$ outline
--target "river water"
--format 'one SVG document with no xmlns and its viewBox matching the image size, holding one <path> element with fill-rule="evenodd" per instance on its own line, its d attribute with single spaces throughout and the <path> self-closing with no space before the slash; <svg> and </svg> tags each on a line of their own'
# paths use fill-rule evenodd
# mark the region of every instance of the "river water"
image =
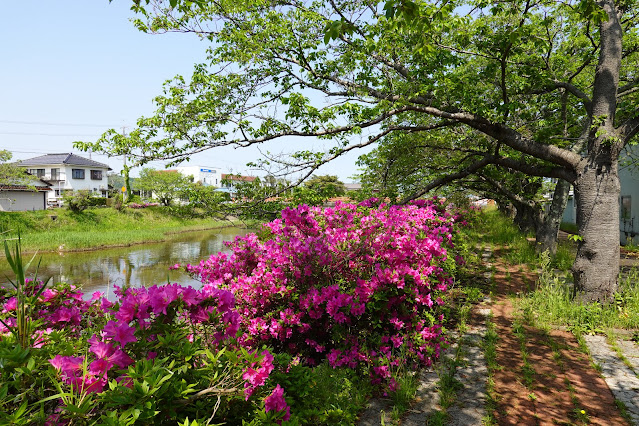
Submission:
<svg viewBox="0 0 639 426">
<path fill-rule="evenodd" d="M 193 279 L 181 270 L 169 270 L 170 266 L 178 263 L 182 265 L 195 264 L 221 251 L 228 251 L 223 242 L 233 240 L 236 236 L 248 234 L 250 230 L 235 228 L 225 228 L 215 230 L 191 232 L 176 235 L 168 241 L 86 252 L 48 253 L 37 256 L 29 270 L 29 277 L 34 272 L 38 259 L 42 258 L 37 278 L 45 280 L 51 277 L 52 282 L 68 282 L 81 287 L 87 297 L 97 290 L 103 292 L 113 300 L 113 286 L 150 286 L 154 284 L 164 284 L 168 282 L 199 287 L 202 283 Z M 3 285 L 8 283 L 6 276 L 13 277 L 5 258 L 0 258 L 0 281 Z M 25 260 L 30 259 L 32 255 L 25 255 Z"/>
</svg>

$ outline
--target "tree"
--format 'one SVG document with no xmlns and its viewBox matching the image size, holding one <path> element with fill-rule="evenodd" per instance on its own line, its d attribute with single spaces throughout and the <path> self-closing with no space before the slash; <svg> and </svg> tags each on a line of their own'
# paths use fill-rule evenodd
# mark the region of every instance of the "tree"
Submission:
<svg viewBox="0 0 639 426">
<path fill-rule="evenodd" d="M 404 198 L 426 187 L 434 187 L 433 183 L 442 184 L 437 189 L 438 193 L 448 198 L 460 192 L 477 194 L 497 201 L 499 207 L 510 214 L 523 232 L 534 231 L 538 252 L 548 251 L 553 256 L 556 251 L 558 231 L 566 204 L 570 185 L 561 179 L 554 185 L 547 179 L 527 175 L 516 170 L 490 165 L 470 173 L 457 174 L 459 178 L 450 183 L 450 176 L 477 151 L 477 147 L 485 143 L 481 134 L 473 132 L 469 135 L 460 134 L 460 129 L 449 129 L 445 135 L 396 134 L 385 137 L 374 151 L 359 157 L 358 164 L 361 171 L 359 178 L 367 193 L 393 200 Z M 459 146 L 459 141 L 467 137 L 472 139 L 474 147 Z M 546 208 L 546 197 L 554 187 L 554 194 L 550 207 Z M 466 172 L 472 169 L 466 166 Z"/>
<path fill-rule="evenodd" d="M 609 300 L 617 289 L 619 258 L 618 158 L 622 148 L 633 140 L 639 130 L 639 78 L 637 74 L 639 5 L 632 0 L 501 1 L 420 2 L 388 0 L 384 3 L 353 1 L 307 2 L 218 1 L 135 1 L 132 8 L 143 17 L 135 23 L 144 32 L 193 32 L 213 42 L 207 64 L 197 65 L 190 82 L 179 76 L 167 84 L 164 95 L 156 98 L 156 115 L 138 120 L 138 127 L 125 139 L 114 130 L 106 132 L 96 143 L 76 145 L 98 151 L 125 152 L 142 163 L 155 158 L 178 160 L 205 149 L 228 145 L 247 146 L 289 136 L 331 138 L 335 145 L 324 153 L 300 152 L 291 159 L 292 167 L 310 174 L 324 163 L 354 149 L 375 143 L 392 133 L 437 133 L 449 128 L 471 129 L 485 135 L 487 141 L 448 175 L 450 180 L 468 175 L 492 163 L 530 175 L 562 179 L 574 185 L 580 241 L 573 270 L 575 284 L 582 300 Z M 408 198 L 421 196 L 430 188 L 428 184 Z"/>
<path fill-rule="evenodd" d="M 164 206 L 170 206 L 173 200 L 184 195 L 192 183 L 191 179 L 174 170 L 155 170 L 148 168 L 144 168 L 140 173 L 137 183 L 140 189 L 152 192 L 154 198 L 157 198 Z"/>
<path fill-rule="evenodd" d="M 345 186 L 335 175 L 315 175 L 304 182 L 304 186 L 318 193 L 327 198 L 335 197 L 344 195 L 346 191 Z"/>
<path fill-rule="evenodd" d="M 25 172 L 27 171 L 22 167 L 19 167 L 19 162 L 11 162 L 13 155 L 9 150 L 0 150 L 0 184 L 5 185 L 17 185 L 30 187 L 35 190 L 33 184 L 38 178 Z"/>
</svg>

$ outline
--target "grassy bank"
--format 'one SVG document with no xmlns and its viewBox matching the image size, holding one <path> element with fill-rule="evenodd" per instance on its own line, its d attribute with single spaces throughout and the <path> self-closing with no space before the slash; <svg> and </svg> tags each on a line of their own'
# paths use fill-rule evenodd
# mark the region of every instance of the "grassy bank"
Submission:
<svg viewBox="0 0 639 426">
<path fill-rule="evenodd" d="M 0 231 L 5 239 L 16 237 L 19 230 L 22 237 L 24 251 L 68 251 L 94 249 L 109 246 L 122 246 L 140 243 L 164 241 L 172 234 L 228 226 L 234 224 L 226 220 L 210 218 L 183 218 L 172 215 L 165 209 L 157 207 L 143 209 L 126 209 L 121 212 L 108 208 L 92 208 L 79 213 L 73 213 L 65 209 L 28 212 L 0 212 Z"/>
</svg>

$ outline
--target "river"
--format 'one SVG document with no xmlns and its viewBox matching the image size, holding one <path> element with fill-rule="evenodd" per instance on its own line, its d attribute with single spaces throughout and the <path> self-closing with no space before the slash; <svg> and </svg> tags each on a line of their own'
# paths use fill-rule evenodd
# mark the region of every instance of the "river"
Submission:
<svg viewBox="0 0 639 426">
<path fill-rule="evenodd" d="M 169 270 L 170 266 L 178 263 L 182 265 L 199 263 L 203 259 L 222 251 L 228 251 L 223 242 L 232 240 L 239 235 L 244 235 L 252 231 L 238 228 L 225 228 L 216 230 L 192 232 L 174 235 L 169 241 L 84 252 L 48 253 L 37 255 L 29 270 L 28 276 L 32 276 L 39 258 L 42 258 L 38 274 L 39 279 L 47 279 L 51 277 L 52 282 L 67 282 L 80 286 L 88 298 L 95 291 L 103 292 L 112 300 L 114 286 L 148 286 L 170 282 L 199 287 L 202 283 L 193 279 L 181 270 Z M 5 276 L 12 277 L 12 273 L 6 260 L 2 257 L 0 269 L 0 282 L 4 285 L 9 283 Z M 30 259 L 32 255 L 25 255 L 25 259 Z"/>
</svg>

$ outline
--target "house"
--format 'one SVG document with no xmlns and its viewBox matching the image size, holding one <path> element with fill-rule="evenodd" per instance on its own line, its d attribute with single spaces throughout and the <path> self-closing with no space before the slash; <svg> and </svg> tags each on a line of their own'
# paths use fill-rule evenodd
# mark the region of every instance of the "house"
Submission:
<svg viewBox="0 0 639 426">
<path fill-rule="evenodd" d="M 52 185 L 48 182 L 41 179 L 33 181 L 25 182 L 25 185 L 18 182 L 11 184 L 0 184 L 0 211 L 24 211 L 43 210 L 47 208 L 48 202 L 48 194 Z"/>
<path fill-rule="evenodd" d="M 191 165 L 192 166 L 181 166 L 171 169 L 179 172 L 185 176 L 192 176 L 195 183 L 200 183 L 205 186 L 213 186 L 219 188 L 222 184 L 222 171 L 220 168 Z"/>
<path fill-rule="evenodd" d="M 48 194 L 48 205 L 61 205 L 64 192 L 68 191 L 89 190 L 94 196 L 107 197 L 108 193 L 108 186 L 107 171 L 112 170 L 108 165 L 70 153 L 57 153 L 55 154 L 48 154 L 22 161 L 18 166 L 26 168 L 29 173 L 52 184 Z"/>
<path fill-rule="evenodd" d="M 360 183 L 344 183 L 344 188 L 346 192 L 350 192 L 359 191 L 362 189 L 362 184 Z"/>
<path fill-rule="evenodd" d="M 639 244 L 639 222 L 637 218 L 639 211 L 639 169 L 636 164 L 632 164 L 632 159 L 637 157 L 639 149 L 633 146 L 627 149 L 635 152 L 627 153 L 620 159 L 619 176 L 621 190 L 619 199 L 620 207 L 619 211 L 620 217 L 620 242 L 623 246 L 629 243 L 634 244 Z M 561 221 L 572 224 L 576 224 L 576 207 L 572 188 L 571 189 L 568 202 Z"/>
</svg>

